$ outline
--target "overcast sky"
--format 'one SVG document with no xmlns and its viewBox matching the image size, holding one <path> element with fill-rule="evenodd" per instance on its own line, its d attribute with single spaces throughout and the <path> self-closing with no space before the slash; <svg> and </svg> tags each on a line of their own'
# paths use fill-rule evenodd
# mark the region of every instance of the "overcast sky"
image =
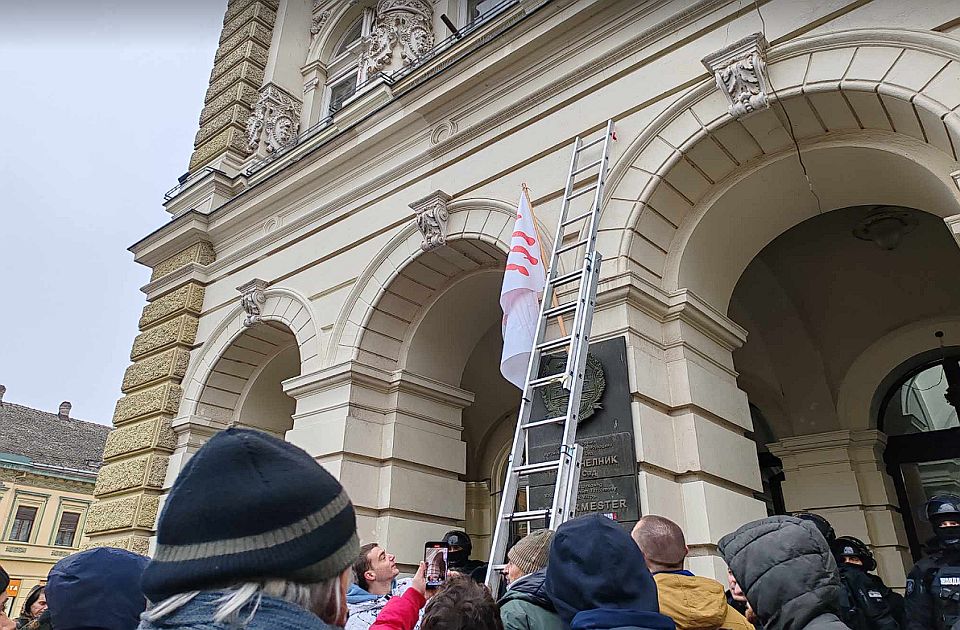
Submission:
<svg viewBox="0 0 960 630">
<path fill-rule="evenodd" d="M 109 424 L 145 298 L 139 289 L 148 281 L 148 269 L 133 262 L 127 247 L 167 221 L 161 197 L 186 170 L 227 0 L 0 0 L 0 279 L 3 291 L 0 312 L 0 383 L 8 388 L 3 400 L 55 412 L 62 400 L 72 401 L 74 417 Z"/>
</svg>

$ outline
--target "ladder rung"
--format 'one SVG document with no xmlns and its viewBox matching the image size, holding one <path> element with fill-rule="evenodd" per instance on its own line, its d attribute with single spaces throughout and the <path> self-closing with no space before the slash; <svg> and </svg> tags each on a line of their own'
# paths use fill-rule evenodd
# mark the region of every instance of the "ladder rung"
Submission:
<svg viewBox="0 0 960 630">
<path fill-rule="evenodd" d="M 566 421 L 566 417 L 564 416 L 549 418 L 537 421 L 529 422 L 522 426 L 526 429 L 553 424 L 558 424 Z"/>
<path fill-rule="evenodd" d="M 579 302 L 574 301 L 555 307 L 548 309 L 544 312 L 544 316 L 549 319 L 569 312 L 575 311 Z"/>
<path fill-rule="evenodd" d="M 565 284 L 580 278 L 583 272 L 583 268 L 579 268 L 575 270 L 558 276 L 549 283 L 554 286 Z"/>
<path fill-rule="evenodd" d="M 559 459 L 557 460 L 550 460 L 543 462 L 521 465 L 513 468 L 514 473 L 522 475 L 526 475 L 558 469 L 562 463 L 563 460 Z"/>
<path fill-rule="evenodd" d="M 550 514 L 550 509 L 544 509 L 542 510 L 537 510 L 509 513 L 505 513 L 503 516 L 503 520 L 508 520 L 512 522 L 521 521 L 530 521 L 542 518 L 547 518 Z"/>
<path fill-rule="evenodd" d="M 530 388 L 536 388 L 546 386 L 556 382 L 562 382 L 567 375 L 564 373 L 558 373 L 531 380 L 529 383 Z"/>
<path fill-rule="evenodd" d="M 567 245 L 566 245 L 557 249 L 555 253 L 558 256 L 568 251 L 570 251 L 587 244 L 589 240 L 581 240 Z"/>
<path fill-rule="evenodd" d="M 575 177 L 577 175 L 581 173 L 596 167 L 602 164 L 603 160 L 601 159 L 587 165 L 577 169 L 570 174 Z"/>
<path fill-rule="evenodd" d="M 572 200 L 596 189 L 598 185 L 594 184 L 575 192 L 566 198 L 568 200 Z"/>
<path fill-rule="evenodd" d="M 574 223 L 589 217 L 593 214 L 593 209 L 581 214 L 571 219 L 564 220 L 560 226 L 564 228 Z"/>
<path fill-rule="evenodd" d="M 572 339 L 572 335 L 568 335 L 557 339 L 542 343 L 537 346 L 536 349 L 542 352 L 561 348 L 569 344 Z"/>
<path fill-rule="evenodd" d="M 577 151 L 582 151 L 586 149 L 602 142 L 606 139 L 606 133 L 599 138 L 582 145 Z"/>
</svg>

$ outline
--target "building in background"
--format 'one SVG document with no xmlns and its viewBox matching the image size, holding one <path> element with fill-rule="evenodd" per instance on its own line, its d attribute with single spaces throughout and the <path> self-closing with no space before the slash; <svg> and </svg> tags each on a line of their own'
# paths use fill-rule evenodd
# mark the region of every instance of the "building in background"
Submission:
<svg viewBox="0 0 960 630">
<path fill-rule="evenodd" d="M 497 300 L 521 184 L 526 181 L 544 233 L 553 233 L 574 137 L 598 133 L 610 117 L 618 122 L 597 247 L 604 256 L 593 334 L 605 388 L 595 387 L 597 413 L 583 428 L 608 423 L 618 432 L 599 435 L 583 510 L 614 511 L 627 522 L 641 513 L 661 513 L 682 525 L 690 543 L 692 571 L 723 576 L 715 545 L 720 536 L 770 511 L 816 510 L 873 547 L 886 583 L 900 587 L 928 532 L 914 515 L 931 492 L 957 488 L 960 387 L 960 190 L 960 6 L 948 0 L 845 0 L 485 0 L 230 0 L 188 171 L 164 201 L 171 220 L 131 247 L 137 261 L 153 269 L 130 366 L 125 373 L 87 530 L 94 542 L 147 552 L 162 498 L 189 456 L 213 433 L 233 424 L 261 428 L 302 446 L 342 480 L 357 508 L 361 538 L 380 541 L 405 563 L 417 562 L 424 542 L 461 526 L 473 537 L 476 558 L 487 548 L 520 393 L 499 376 L 501 311 Z"/>
<path fill-rule="evenodd" d="M 109 427 L 70 417 L 71 403 L 63 402 L 55 414 L 3 401 L 4 388 L 0 385 L 0 528 L 0 565 L 10 574 L 12 590 L 8 610 L 12 617 L 19 615 L 23 600 L 35 585 L 45 583 L 48 572 L 56 562 L 81 548 L 83 527 L 93 498 L 93 491 Z"/>
</svg>

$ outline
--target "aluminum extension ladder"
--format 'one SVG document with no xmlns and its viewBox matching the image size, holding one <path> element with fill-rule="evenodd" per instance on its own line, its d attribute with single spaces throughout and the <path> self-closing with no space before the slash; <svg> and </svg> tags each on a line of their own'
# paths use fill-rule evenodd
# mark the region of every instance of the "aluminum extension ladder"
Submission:
<svg viewBox="0 0 960 630">
<path fill-rule="evenodd" d="M 498 594 L 513 523 L 546 520 L 548 529 L 556 530 L 563 522 L 574 517 L 582 460 L 582 448 L 576 441 L 584 375 L 602 257 L 596 248 L 601 203 L 608 170 L 610 140 L 614 137 L 614 120 L 608 120 L 603 137 L 586 142 L 579 136 L 574 141 L 572 157 L 544 290 L 533 348 L 531 355 L 497 520 L 493 536 L 486 583 L 494 595 Z M 536 473 L 550 473 L 556 474 L 551 508 L 514 512 L 522 479 Z M 529 430 L 548 425 L 563 425 L 558 459 L 534 463 L 525 462 Z M 535 393 L 558 382 L 569 394 L 565 415 L 531 421 Z M 571 332 L 553 340 L 546 340 L 549 319 L 569 314 L 573 316 Z M 582 262 L 572 271 L 559 274 L 560 256 L 582 247 L 584 251 Z M 540 376 L 543 357 L 562 357 L 565 352 L 567 360 L 561 372 Z M 570 217 L 571 201 L 593 192 L 593 202 L 586 211 L 576 211 Z M 557 287 L 568 287 L 568 293 L 576 284 L 578 288 L 576 299 L 558 306 Z M 602 143 L 600 157 L 582 166 L 580 160 L 582 154 Z M 579 238 L 574 242 L 563 244 L 565 230 L 573 225 L 580 225 Z M 592 185 L 575 188 L 576 178 L 595 170 L 596 174 Z"/>
</svg>

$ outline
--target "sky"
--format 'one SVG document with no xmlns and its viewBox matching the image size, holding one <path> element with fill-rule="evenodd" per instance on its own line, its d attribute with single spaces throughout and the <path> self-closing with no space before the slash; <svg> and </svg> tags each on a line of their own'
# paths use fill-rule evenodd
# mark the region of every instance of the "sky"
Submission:
<svg viewBox="0 0 960 630">
<path fill-rule="evenodd" d="M 109 425 L 145 299 L 139 289 L 149 281 L 149 269 L 134 262 L 128 247 L 169 220 L 161 204 L 163 195 L 187 169 L 227 0 L 0 0 L 0 205 L 0 384 L 7 386 L 2 400 L 56 413 L 61 401 L 71 401 L 73 417 Z"/>
</svg>

